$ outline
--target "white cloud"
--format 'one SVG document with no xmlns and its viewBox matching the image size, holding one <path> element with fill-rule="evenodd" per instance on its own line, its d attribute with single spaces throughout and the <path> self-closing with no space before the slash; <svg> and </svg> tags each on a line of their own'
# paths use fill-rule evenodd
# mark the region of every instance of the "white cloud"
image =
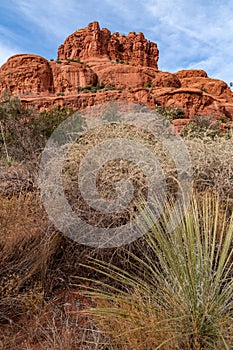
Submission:
<svg viewBox="0 0 233 350">
<path fill-rule="evenodd" d="M 190 68 L 204 68 L 211 76 L 215 76 L 228 82 L 233 79 L 233 43 L 232 39 L 233 35 L 232 15 L 233 9 L 233 3 L 229 1 L 194 1 L 188 2 L 184 0 L 177 0 L 175 5 L 173 1 L 167 0 L 161 2 L 157 0 L 152 1 L 148 0 L 145 6 L 153 15 L 156 25 L 152 28 L 154 35 L 160 36 L 162 32 L 160 43 L 161 43 L 160 67 L 169 69 Z"/>
<path fill-rule="evenodd" d="M 0 26 L 0 66 L 6 62 L 9 57 L 20 52 L 18 47 L 17 46 L 12 44 L 12 40 L 16 40 L 19 39 L 17 35 L 3 26 L 1 24 Z"/>
<path fill-rule="evenodd" d="M 11 0 L 16 5 L 18 14 L 34 27 L 52 38 L 64 38 L 64 36 L 69 34 L 76 29 L 73 28 L 79 29 L 79 23 L 83 23 L 87 25 L 85 18 L 87 18 L 91 12 L 92 8 L 89 6 L 87 6 L 89 1 L 86 1 L 86 3 L 81 3 L 75 0 L 43 0 L 39 1 L 17 0 Z"/>
<path fill-rule="evenodd" d="M 38 1 L 20 0 L 1 0 L 0 7 L 1 11 L 16 17 L 14 22 L 11 17 L 11 24 L 0 25 L 0 42 L 2 42 L 2 51 L 0 62 L 2 62 L 8 54 L 16 53 L 16 46 L 22 48 L 18 52 L 24 51 L 38 53 L 42 55 L 54 55 L 58 46 L 67 36 L 77 29 L 84 27 L 91 21 L 98 20 L 103 27 L 107 27 L 111 30 L 127 34 L 130 30 L 143 31 L 148 39 L 157 42 L 160 51 L 159 68 L 163 70 L 176 71 L 180 69 L 197 68 L 205 69 L 210 76 L 220 78 L 228 82 L 233 80 L 233 24 L 232 20 L 233 4 L 230 0 L 207 0 L 203 2 L 203 0 L 173 0 L 148 0 L 144 2 L 137 0 L 133 2 L 122 0 L 87 0 L 83 1 L 73 0 L 42 0 Z M 2 40 L 1 32 L 5 27 L 4 40 Z M 10 28 L 7 33 L 6 27 Z"/>
<path fill-rule="evenodd" d="M 9 57 L 13 55 L 18 53 L 17 49 L 13 49 L 3 46 L 5 45 L 0 44 L 0 66 L 6 62 Z"/>
</svg>

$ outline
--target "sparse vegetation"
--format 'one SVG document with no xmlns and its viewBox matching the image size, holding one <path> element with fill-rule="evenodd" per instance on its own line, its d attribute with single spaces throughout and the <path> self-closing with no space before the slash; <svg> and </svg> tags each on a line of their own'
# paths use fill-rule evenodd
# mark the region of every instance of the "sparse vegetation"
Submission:
<svg viewBox="0 0 233 350">
<path fill-rule="evenodd" d="M 194 116 L 189 123 L 185 126 L 183 130 L 183 134 L 184 136 L 195 137 L 201 137 L 199 138 L 207 137 L 214 138 L 217 136 L 225 136 L 225 132 L 223 130 L 221 126 L 221 120 L 217 120 L 211 116 L 204 116 L 200 115 L 202 116 Z"/>
<path fill-rule="evenodd" d="M 97 308 L 90 310 L 90 314 L 96 316 L 96 321 L 116 345 L 118 349 L 134 350 L 175 349 L 179 350 L 188 349 L 202 350 L 217 349 L 231 349 L 233 345 L 232 333 L 233 329 L 232 297 L 233 291 L 232 277 L 233 261 L 232 241 L 233 237 L 233 215 L 228 222 L 226 212 L 222 214 L 218 198 L 207 195 L 200 199 L 195 197 L 189 208 L 175 208 L 172 204 L 168 204 L 159 221 L 150 210 L 143 219 L 153 224 L 152 232 L 146 236 L 147 246 L 139 247 L 141 252 L 140 257 L 133 254 L 130 255 L 132 263 L 130 272 L 111 264 L 93 260 L 92 269 L 100 272 L 113 282 L 105 285 L 100 282 L 99 287 L 91 288 L 87 294 L 97 299 Z M 174 229 L 170 232 L 166 229 L 169 225 L 169 219 L 174 215 Z M 183 212 L 183 220 L 179 222 L 180 212 Z M 140 229 L 147 231 L 143 223 Z"/>
<path fill-rule="evenodd" d="M 67 63 L 74 62 L 82 64 L 83 64 L 85 63 L 81 61 L 80 58 L 76 59 L 67 58 L 67 62 L 66 60 Z"/>
<path fill-rule="evenodd" d="M 145 83 L 144 87 L 147 88 L 151 88 L 153 86 L 151 81 L 150 81 L 146 83 Z"/>
<path fill-rule="evenodd" d="M 205 87 L 201 87 L 200 90 L 206 93 L 208 92 L 206 88 Z"/>
<path fill-rule="evenodd" d="M 84 87 L 78 87 L 77 90 L 78 93 L 95 93 L 99 91 L 103 91 L 118 90 L 123 90 L 123 88 L 112 86 L 111 85 L 105 86 L 103 84 L 97 83 L 96 85 L 92 86 L 93 85 L 88 85 Z"/>
<path fill-rule="evenodd" d="M 137 241 L 123 248 L 101 249 L 88 248 L 68 239 L 58 232 L 49 220 L 40 200 L 35 176 L 41 152 L 47 140 L 58 125 L 74 112 L 71 108 L 57 107 L 49 111 L 38 112 L 23 107 L 19 100 L 6 93 L 1 97 L 0 110 L 0 121 L 2 128 L 0 135 L 0 294 L 0 348 L 10 350 L 59 349 L 151 350 L 160 349 L 195 350 L 230 350 L 233 346 L 232 284 L 233 186 L 233 133 L 222 133 L 220 122 L 212 118 L 195 117 L 183 132 L 183 139 L 189 152 L 194 172 L 193 187 L 195 194 L 190 207 L 186 209 L 183 219 L 172 232 L 165 231 L 167 221 L 172 211 L 176 221 L 179 207 L 174 211 L 173 203 L 178 189 L 176 165 L 166 149 L 151 134 L 134 127 L 118 123 L 118 111 L 114 103 L 105 111 L 104 120 L 109 123 L 85 133 L 71 148 L 64 166 L 62 177 L 66 197 L 74 210 L 81 213 L 83 219 L 95 224 L 118 225 L 128 221 L 140 208 L 147 196 L 147 184 L 145 176 L 138 165 L 117 159 L 105 163 L 98 173 L 96 185 L 102 197 L 111 200 L 116 198 L 116 183 L 122 180 L 130 180 L 134 186 L 134 199 L 123 213 L 106 215 L 93 212 L 84 202 L 77 186 L 78 171 L 81 160 L 93 147 L 111 138 L 125 138 L 141 143 L 156 154 L 156 159 L 163 169 L 169 200 L 160 220 L 156 221 L 152 212 L 148 212 L 144 219 L 154 223 L 152 231 Z M 155 110 L 169 120 L 185 117 L 182 110 L 156 106 Z M 87 91 L 107 89 L 98 84 L 86 87 Z M 85 123 L 80 123 L 80 128 L 85 131 Z"/>
<path fill-rule="evenodd" d="M 159 105 L 155 105 L 155 112 L 159 113 L 160 115 L 164 117 L 170 121 L 177 119 L 181 119 L 186 118 L 184 111 L 182 109 L 175 107 L 168 107 L 164 108 L 164 107 Z"/>
<path fill-rule="evenodd" d="M 117 60 L 112 60 L 111 63 L 114 64 L 123 64 L 127 65 L 131 64 L 127 61 L 122 60 L 118 58 L 115 59 Z"/>
</svg>

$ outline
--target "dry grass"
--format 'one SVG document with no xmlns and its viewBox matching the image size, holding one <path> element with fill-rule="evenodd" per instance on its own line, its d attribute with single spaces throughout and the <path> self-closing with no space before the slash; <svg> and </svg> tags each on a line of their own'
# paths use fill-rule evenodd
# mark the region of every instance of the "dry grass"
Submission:
<svg viewBox="0 0 233 350">
<path fill-rule="evenodd" d="M 126 271 L 139 271 L 139 265 L 133 267 L 132 255 L 141 258 L 142 247 L 149 252 L 148 244 L 142 238 L 138 244 L 132 244 L 122 249 L 97 250 L 81 246 L 62 236 L 49 222 L 40 200 L 31 176 L 26 169 L 19 176 L 21 165 L 14 164 L 11 168 L 1 168 L 0 179 L 0 300 L 0 348 L 14 350 L 18 348 L 35 350 L 46 349 L 73 349 L 104 350 L 123 349 L 154 350 L 161 342 L 166 341 L 160 349 L 195 349 L 189 342 L 191 338 L 183 331 L 184 323 L 178 321 L 174 332 L 174 320 L 168 319 L 165 308 L 154 309 L 153 292 L 148 288 L 146 296 L 128 287 L 129 297 L 119 295 L 114 300 L 99 298 L 99 307 L 105 310 L 111 308 L 113 312 L 94 321 L 92 317 L 84 315 L 78 312 L 91 302 L 70 290 L 70 286 L 75 282 L 74 275 L 99 280 L 103 283 L 109 284 L 113 276 L 103 276 L 101 272 L 84 268 L 79 264 L 84 262 L 88 265 L 91 256 Z M 67 197 L 74 210 L 90 223 L 104 226 L 121 225 L 132 218 L 138 210 L 137 203 L 140 197 L 146 198 L 148 190 L 145 176 L 139 166 L 123 160 L 113 160 L 101 167 L 97 177 L 97 189 L 104 199 L 115 199 L 117 194 L 115 184 L 121 180 L 131 180 L 135 189 L 134 198 L 125 211 L 114 215 L 96 214 L 83 200 L 77 185 L 80 162 L 92 148 L 110 138 L 125 138 L 142 143 L 155 154 L 163 169 L 169 191 L 175 197 L 178 189 L 177 182 L 177 170 L 174 162 L 162 145 L 156 141 L 153 135 L 132 127 L 114 124 L 103 126 L 87 133 L 71 148 L 63 173 L 63 183 Z M 233 136 L 226 138 L 184 138 L 190 153 L 194 170 L 194 187 L 201 197 L 207 192 L 219 194 L 225 206 L 218 210 L 218 220 L 217 231 L 221 233 L 221 223 L 226 215 L 230 217 L 233 207 Z M 229 323 L 224 316 L 218 326 L 220 330 L 225 328 L 224 322 Z M 113 282 L 112 287 L 122 288 L 122 280 Z M 169 304 L 173 306 L 175 311 L 177 300 L 171 297 Z M 220 339 L 216 349 L 222 350 L 223 346 Z M 229 335 L 233 332 L 232 323 L 229 327 Z M 203 349 L 196 342 L 195 350 Z M 202 229 L 203 220 L 198 223 Z M 168 339 L 173 339 L 171 344 L 167 343 Z M 119 310 L 123 310 L 123 314 L 119 315 Z M 224 210 L 228 202 L 227 212 Z M 37 157 L 33 162 L 39 162 Z M 111 332 L 111 341 L 108 339 Z M 214 223 L 214 217 L 210 225 Z"/>
<path fill-rule="evenodd" d="M 42 306 L 30 311 L 30 314 L 24 314 L 17 322 L 12 320 L 11 324 L 5 324 L 1 326 L 0 335 L 0 345 L 2 349 L 14 350 L 18 348 L 25 350 L 64 350 L 93 349 L 90 344 L 95 341 L 95 347 L 100 339 L 100 335 L 98 341 L 98 331 L 86 316 L 79 312 L 84 308 L 91 305 L 90 300 L 81 296 L 69 288 L 67 291 L 57 293 L 47 301 L 45 300 Z"/>
<path fill-rule="evenodd" d="M 194 185 L 198 192 L 203 192 L 209 190 L 219 194 L 221 198 L 225 201 L 229 199 L 231 203 L 231 208 L 233 208 L 233 135 L 230 137 L 216 137 L 214 140 L 210 138 L 195 138 L 185 139 L 185 142 L 188 148 L 192 161 L 194 172 Z"/>
<path fill-rule="evenodd" d="M 81 246 L 71 241 L 55 231 L 54 227 L 50 224 L 36 192 L 23 192 L 10 195 L 8 191 L 6 196 L 3 192 L 0 199 L 0 331 L 0 348 L 5 350 L 26 349 L 34 350 L 57 349 L 85 349 L 89 350 L 104 349 L 105 338 L 93 321 L 79 313 L 87 304 L 91 305 L 91 301 L 75 293 L 69 286 L 75 281 L 72 276 L 88 276 L 90 272 L 80 266 L 80 262 L 87 261 L 90 256 L 116 261 L 120 260 L 118 253 L 113 251 L 98 251 Z"/>
<path fill-rule="evenodd" d="M 166 229 L 171 216 L 176 210 L 175 221 L 179 216 L 181 208 L 177 209 L 169 204 L 160 221 L 156 221 L 153 212 L 148 212 L 144 220 L 153 222 L 154 226 L 151 233 L 146 236 L 146 240 L 154 255 L 149 254 L 143 247 L 139 256 L 131 255 L 132 267 L 130 272 L 115 265 L 96 260 L 92 263 L 91 268 L 98 271 L 112 279 L 111 284 L 96 280 L 97 286 L 88 290 L 87 294 L 97 299 L 97 308 L 88 311 L 111 339 L 117 345 L 118 349 L 131 350 L 136 348 L 142 350 L 152 350 L 161 349 L 165 350 L 178 349 L 196 350 L 231 349 L 233 345 L 233 323 L 232 302 L 233 286 L 232 282 L 233 254 L 233 216 L 228 220 L 227 214 L 219 216 L 219 202 L 217 197 L 207 195 L 203 198 L 193 199 L 191 206 L 185 209 L 182 221 L 176 223 L 176 227 L 171 233 Z M 144 222 L 141 229 L 144 230 Z"/>
<path fill-rule="evenodd" d="M 162 165 L 168 191 L 175 196 L 178 189 L 178 185 L 174 179 L 177 175 L 177 170 L 174 162 L 168 152 L 160 141 L 153 134 L 138 128 L 120 123 L 103 125 L 87 132 L 72 146 L 67 156 L 67 160 L 63 172 L 63 184 L 66 196 L 73 209 L 78 213 L 79 217 L 93 225 L 97 225 L 103 227 L 114 227 L 123 225 L 133 218 L 137 212 L 137 203 L 140 198 L 146 198 L 148 194 L 148 184 L 146 176 L 141 168 L 139 164 L 134 163 L 125 159 L 118 159 L 110 160 L 106 162 L 104 153 L 100 158 L 92 160 L 97 163 L 99 170 L 96 179 L 96 185 L 99 195 L 106 200 L 113 200 L 117 198 L 118 194 L 115 186 L 122 180 L 128 180 L 133 186 L 134 191 L 133 198 L 124 210 L 112 214 L 102 213 L 95 210 L 88 205 L 83 198 L 79 188 L 78 179 L 80 165 L 90 151 L 107 140 L 111 140 L 122 139 L 122 148 L 124 148 L 124 140 L 129 140 L 142 145 L 153 154 L 160 164 Z M 163 186 L 163 182 L 158 179 L 158 189 Z M 132 145 L 132 153 L 135 152 Z M 106 153 L 109 151 L 106 146 Z M 127 151 L 124 157 L 127 158 Z M 87 179 L 90 174 L 86 174 Z M 145 160 L 147 156 L 145 153 Z"/>
</svg>

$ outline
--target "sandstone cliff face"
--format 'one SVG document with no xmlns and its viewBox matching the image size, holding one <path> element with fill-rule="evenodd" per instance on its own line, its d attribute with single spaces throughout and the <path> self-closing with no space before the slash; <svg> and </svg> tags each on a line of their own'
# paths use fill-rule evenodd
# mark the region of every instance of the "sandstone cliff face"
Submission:
<svg viewBox="0 0 233 350">
<path fill-rule="evenodd" d="M 126 36 L 118 33 L 113 34 L 106 28 L 100 29 L 98 22 L 92 22 L 87 28 L 81 29 L 70 35 L 59 48 L 57 61 L 48 61 L 42 57 L 34 55 L 16 55 L 10 58 L 0 69 L 0 94 L 6 89 L 14 95 L 18 95 L 26 106 L 32 105 L 41 110 L 45 108 L 51 108 L 58 104 L 63 106 L 67 105 L 80 109 L 110 101 L 121 101 L 139 103 L 143 103 L 152 109 L 156 103 L 165 107 L 177 107 L 183 110 L 187 118 L 197 115 L 212 115 L 219 119 L 224 117 L 229 121 L 233 121 L 233 93 L 224 81 L 209 78 L 204 70 L 184 70 L 174 73 L 159 71 L 157 67 L 158 55 L 157 45 L 145 39 L 143 34 L 131 32 Z M 83 93 L 81 88 L 97 85 L 106 87 L 102 89 L 96 89 L 96 93 L 89 92 Z M 179 122 L 174 122 L 178 130 L 187 120 L 185 119 Z"/>
<path fill-rule="evenodd" d="M 14 95 L 25 96 L 54 94 L 64 94 L 77 93 L 78 87 L 84 87 L 87 85 L 96 85 L 98 78 L 91 68 L 87 67 L 86 65 L 75 62 L 50 62 L 40 56 L 34 55 L 17 55 L 10 58 L 0 69 L 0 93 L 5 89 L 9 91 Z"/>
<path fill-rule="evenodd" d="M 137 65 L 140 65 L 150 67 L 157 69 L 157 64 L 159 52 L 158 53 L 157 45 L 145 39 L 143 33 L 130 32 L 127 36 L 121 35 L 117 32 L 111 35 L 111 33 L 107 28 L 100 29 L 98 22 L 94 22 L 89 24 L 87 28 L 81 29 L 72 34 L 65 40 L 64 44 L 59 47 L 58 52 L 58 59 L 78 59 L 86 60 L 90 58 L 103 56 L 111 60 L 119 60 Z"/>
<path fill-rule="evenodd" d="M 86 65 L 74 62 L 64 62 L 58 63 L 54 62 L 50 62 L 51 73 L 52 77 L 52 91 L 57 94 L 65 94 L 65 95 L 77 93 L 79 87 L 84 87 L 88 85 L 93 86 L 97 84 L 98 78 L 91 68 L 87 67 Z"/>
<path fill-rule="evenodd" d="M 46 94 L 51 92 L 52 80 L 52 76 L 50 66 L 47 60 L 40 56 L 23 54 L 12 56 L 0 69 L 0 93 L 5 89 L 9 90 L 12 94 L 17 95 L 29 95 L 33 94 L 35 95 L 43 93 Z"/>
<path fill-rule="evenodd" d="M 129 87 L 132 88 L 144 87 L 144 86 L 152 81 L 156 76 L 158 72 L 154 69 L 147 67 L 119 64 L 110 64 L 100 67 L 93 67 L 93 71 L 94 70 L 98 76 L 98 80 L 100 84 L 106 86 L 106 87 L 110 86 L 114 86 L 118 88 L 122 88 L 124 89 Z"/>
</svg>

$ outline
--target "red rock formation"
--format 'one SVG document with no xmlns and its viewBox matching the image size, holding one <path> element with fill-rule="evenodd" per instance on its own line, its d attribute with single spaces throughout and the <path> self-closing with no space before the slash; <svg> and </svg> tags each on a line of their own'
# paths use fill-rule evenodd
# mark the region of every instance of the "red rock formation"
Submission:
<svg viewBox="0 0 233 350">
<path fill-rule="evenodd" d="M 58 62 L 50 62 L 53 83 L 52 84 L 52 89 L 54 93 L 59 94 L 65 94 L 65 95 L 77 93 L 79 87 L 84 87 L 88 85 L 93 86 L 97 84 L 98 77 L 93 71 L 92 69 L 81 63 L 73 62 L 65 61 L 67 62 L 56 63 Z"/>
<path fill-rule="evenodd" d="M 176 74 L 169 73 L 167 72 L 163 72 L 159 71 L 155 76 L 155 77 L 152 81 L 152 86 L 157 87 L 164 87 L 177 88 L 181 87 L 181 83 L 179 79 Z"/>
<path fill-rule="evenodd" d="M 58 104 L 63 105 L 70 105 L 76 109 L 80 109 L 97 104 L 102 104 L 111 100 L 139 103 L 143 103 L 152 109 L 156 103 L 166 107 L 177 107 L 183 110 L 187 118 L 197 115 L 212 115 L 219 119 L 225 116 L 228 121 L 233 119 L 233 93 L 224 81 L 209 78 L 204 70 L 183 70 L 176 73 L 162 72 L 157 70 L 158 52 L 157 45 L 145 39 L 143 34 L 131 32 L 126 36 L 118 33 L 113 34 L 106 28 L 100 29 L 98 22 L 92 22 L 87 28 L 81 29 L 71 34 L 59 48 L 58 53 L 59 60 L 50 62 L 40 56 L 32 55 L 17 55 L 10 58 L 0 69 L 0 93 L 7 89 L 14 95 L 18 95 L 25 105 L 32 105 L 41 110 L 45 108 L 51 108 Z M 106 87 L 93 93 L 83 93 L 80 88 L 89 85 L 96 87 L 97 83 Z M 187 119 L 174 122 L 176 128 L 180 129 Z"/>
<path fill-rule="evenodd" d="M 205 71 L 200 69 L 195 69 L 197 70 L 182 70 L 177 72 L 176 74 L 179 79 L 187 78 L 202 77 L 206 78 L 208 77 L 206 72 Z"/>
<path fill-rule="evenodd" d="M 144 87 L 147 83 L 151 83 L 154 78 L 156 77 L 157 73 L 154 69 L 147 67 L 136 66 L 120 64 L 109 64 L 104 66 L 98 67 L 93 67 L 93 71 L 94 70 L 98 76 L 98 80 L 100 84 L 106 86 L 106 87 L 110 86 L 114 86 L 118 88 L 129 88 L 127 87 L 133 88 Z"/>
<path fill-rule="evenodd" d="M 48 61 L 42 57 L 35 55 L 22 54 L 13 56 L 0 68 L 0 92 L 6 89 L 15 95 L 35 95 L 43 93 L 47 94 L 51 92 L 52 84 L 52 76 L 50 67 Z"/>
<path fill-rule="evenodd" d="M 220 118 L 226 116 L 229 120 L 233 120 L 233 114 L 229 113 L 231 107 L 233 109 L 233 97 L 231 104 L 227 104 L 226 100 L 211 95 L 204 92 L 199 89 L 190 87 L 188 88 L 182 88 L 177 89 L 162 89 L 154 91 L 153 97 L 154 99 L 154 103 L 161 105 L 165 107 L 176 107 L 182 109 L 187 117 L 191 117 L 197 115 L 212 115 L 213 117 Z"/>
<path fill-rule="evenodd" d="M 224 116 L 233 121 L 233 103 L 229 104 L 222 103 L 222 101 L 197 89 L 174 89 L 166 88 L 156 89 L 136 88 L 138 89 L 105 91 L 96 93 L 83 93 L 66 96 L 30 97 L 22 98 L 22 102 L 27 106 L 31 106 L 31 105 L 40 110 L 54 108 L 58 103 L 62 106 L 71 106 L 75 109 L 82 109 L 99 104 L 103 104 L 110 101 L 136 103 L 142 103 L 151 108 L 158 104 L 167 107 L 176 107 L 182 109 L 187 117 L 188 118 L 197 115 L 211 115 L 220 118 Z"/>
<path fill-rule="evenodd" d="M 196 76 L 192 77 L 189 77 L 181 79 L 180 79 L 182 88 L 183 87 L 188 88 L 190 87 L 199 89 L 204 92 L 217 97 L 221 97 L 227 99 L 232 99 L 232 93 L 230 89 L 226 83 L 220 80 L 215 79 L 211 78 L 195 77 Z"/>
<path fill-rule="evenodd" d="M 0 69 L 0 92 L 5 89 L 9 91 L 14 95 L 24 96 L 39 95 L 46 95 L 52 93 L 58 94 L 61 93 L 68 94 L 77 93 L 78 87 L 84 87 L 87 85 L 96 85 L 98 78 L 96 74 L 92 70 L 84 64 L 66 61 L 67 62 L 49 62 L 45 59 L 36 55 L 16 55 L 10 58 Z"/>
<path fill-rule="evenodd" d="M 156 44 L 145 39 L 143 33 L 130 32 L 127 36 L 121 35 L 117 32 L 111 35 L 111 33 L 107 28 L 100 29 L 98 22 L 94 22 L 89 24 L 87 28 L 81 29 L 73 33 L 65 40 L 64 44 L 59 47 L 58 52 L 58 59 L 80 59 L 84 61 L 94 57 L 104 57 L 110 60 L 118 60 L 138 65 L 150 67 L 157 69 L 157 64 L 159 52 Z"/>
</svg>

